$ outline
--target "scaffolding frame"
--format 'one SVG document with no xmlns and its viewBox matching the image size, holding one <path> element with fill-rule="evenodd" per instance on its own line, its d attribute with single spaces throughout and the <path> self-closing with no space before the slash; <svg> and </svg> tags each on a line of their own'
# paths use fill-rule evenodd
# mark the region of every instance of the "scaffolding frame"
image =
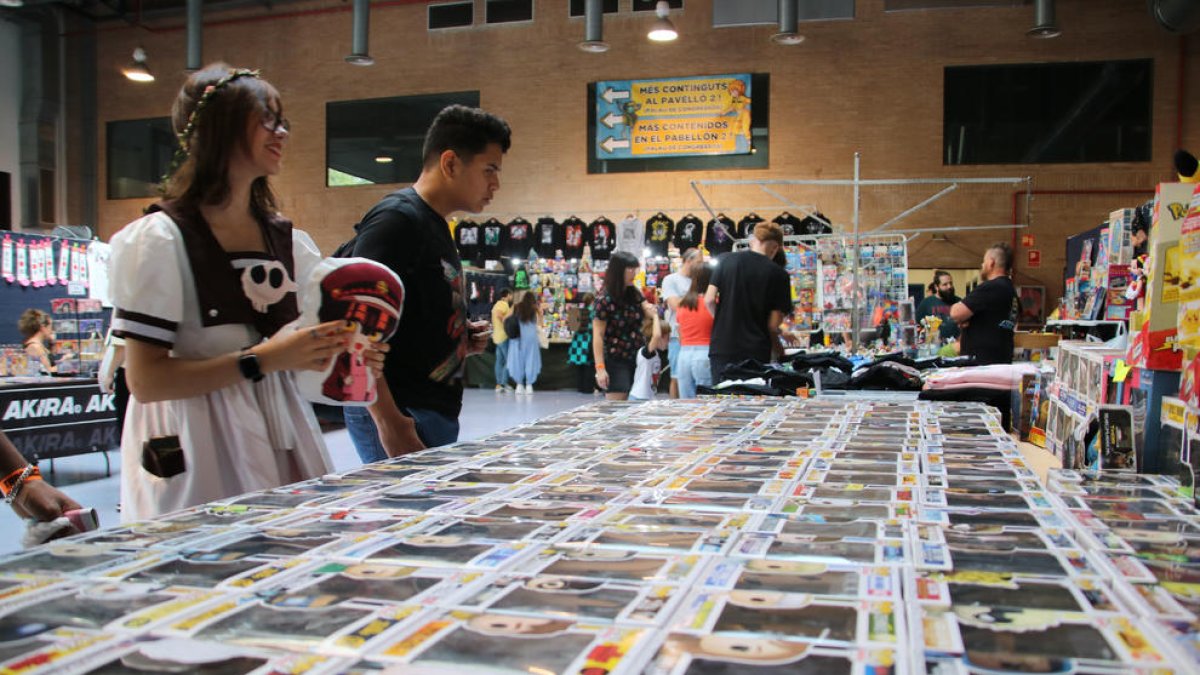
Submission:
<svg viewBox="0 0 1200 675">
<path fill-rule="evenodd" d="M 1031 176 L 1019 177 L 963 177 L 941 178 L 863 179 L 861 169 L 861 152 L 854 152 L 853 177 L 849 179 L 703 179 L 690 181 L 691 188 L 718 227 L 722 227 L 713 208 L 705 197 L 699 186 L 740 185 L 752 185 L 781 201 L 785 206 L 799 210 L 832 226 L 829 222 L 788 199 L 770 186 L 831 186 L 852 187 L 852 236 L 855 242 L 852 281 L 854 287 L 852 313 L 852 334 L 855 346 L 859 345 L 862 329 L 858 308 L 859 267 L 861 252 L 861 191 L 863 187 L 914 185 L 943 186 L 938 192 L 896 215 L 866 234 L 913 234 L 909 241 L 922 233 L 988 229 L 1019 229 L 1028 227 L 1033 193 L 1033 180 Z M 1025 223 L 975 226 L 953 226 L 912 230 L 885 230 L 896 223 L 925 208 L 957 190 L 959 186 L 970 184 L 1011 185 L 1024 184 L 1026 194 Z"/>
</svg>

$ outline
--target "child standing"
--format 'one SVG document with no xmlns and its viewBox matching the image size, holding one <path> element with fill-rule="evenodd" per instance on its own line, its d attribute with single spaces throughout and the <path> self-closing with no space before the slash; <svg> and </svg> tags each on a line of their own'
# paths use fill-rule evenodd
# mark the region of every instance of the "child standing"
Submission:
<svg viewBox="0 0 1200 675">
<path fill-rule="evenodd" d="M 654 398 L 661 369 L 661 359 L 659 351 L 667 348 L 670 334 L 670 325 L 660 320 L 655 312 L 652 318 L 643 323 L 643 332 L 646 336 L 646 345 L 638 350 L 636 357 L 636 368 L 629 398 L 636 400 L 650 400 Z"/>
</svg>

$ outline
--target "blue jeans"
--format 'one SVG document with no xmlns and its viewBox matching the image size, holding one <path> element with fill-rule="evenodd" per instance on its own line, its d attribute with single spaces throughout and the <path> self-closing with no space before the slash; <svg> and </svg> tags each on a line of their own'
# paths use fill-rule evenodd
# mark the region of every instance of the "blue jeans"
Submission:
<svg viewBox="0 0 1200 675">
<path fill-rule="evenodd" d="M 496 385 L 507 385 L 508 379 L 507 361 L 510 344 L 510 340 L 506 340 L 502 343 L 496 344 L 495 355 L 494 377 Z"/>
<path fill-rule="evenodd" d="M 679 355 L 681 346 L 678 334 L 674 333 L 669 337 L 668 348 L 669 379 L 679 379 Z"/>
<path fill-rule="evenodd" d="M 378 430 L 366 407 L 345 407 L 343 413 L 346 427 L 358 455 L 365 464 L 388 459 L 381 441 Z M 433 410 L 413 408 L 401 408 L 401 412 L 414 420 L 419 438 L 427 448 L 437 447 L 457 442 L 460 426 L 458 419 Z"/>
<path fill-rule="evenodd" d="M 680 398 L 687 399 L 696 397 L 697 386 L 711 386 L 712 380 L 707 344 L 702 346 L 682 346 L 677 359 L 679 371 L 674 375 L 678 381 Z"/>
</svg>

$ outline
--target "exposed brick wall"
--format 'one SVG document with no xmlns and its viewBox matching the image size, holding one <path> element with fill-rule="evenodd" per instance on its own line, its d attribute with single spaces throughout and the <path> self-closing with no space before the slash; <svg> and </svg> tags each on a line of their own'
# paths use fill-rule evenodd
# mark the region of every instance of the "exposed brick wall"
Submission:
<svg viewBox="0 0 1200 675">
<path fill-rule="evenodd" d="M 1057 11 L 1064 35 L 1053 41 L 1030 40 L 1023 34 L 1033 24 L 1031 7 L 884 13 L 882 0 L 859 0 L 856 20 L 802 24 L 807 41 L 798 47 L 780 47 L 768 41 L 774 27 L 712 29 L 709 2 L 691 0 L 673 17 L 682 35 L 673 45 L 650 44 L 643 36 L 651 15 L 627 13 L 605 18 L 606 55 L 586 54 L 575 48 L 583 33 L 582 20 L 569 20 L 562 0 L 536 0 L 534 23 L 428 33 L 423 3 L 376 5 L 371 14 L 371 69 L 348 66 L 351 18 L 348 12 L 205 27 L 204 58 L 261 68 L 281 92 L 294 129 L 283 173 L 275 182 L 286 212 L 328 252 L 346 237 L 361 214 L 392 187 L 325 188 L 325 101 L 478 88 L 484 107 L 507 118 L 514 128 L 514 146 L 506 160 L 494 211 L 526 213 L 574 211 L 585 217 L 603 212 L 614 218 L 638 207 L 648 214 L 663 208 L 676 217 L 701 209 L 688 180 L 708 178 L 846 178 L 852 175 L 853 153 L 860 150 L 865 178 L 1033 176 L 1036 190 L 1146 189 L 1147 195 L 1037 195 L 1032 204 L 1032 229 L 1043 259 L 1041 269 L 1025 270 L 1023 250 L 1018 251 L 1018 282 L 1045 285 L 1051 302 L 1060 293 L 1064 237 L 1100 223 L 1109 211 L 1148 199 L 1156 182 L 1171 179 L 1170 158 L 1175 149 L 1180 40 L 1154 26 L 1141 2 L 1125 0 L 1060 0 Z M 1153 162 L 1135 164 L 945 167 L 942 163 L 942 70 L 945 65 L 1139 58 L 1155 58 Z M 764 170 L 588 175 L 586 169 L 586 83 L 597 80 L 709 74 L 725 72 L 771 73 L 771 168 Z M 105 121 L 165 115 L 183 75 L 184 35 L 180 18 L 151 32 L 130 28 L 105 31 L 98 36 L 99 125 L 103 144 Z M 998 224 L 1011 222 L 1011 188 L 964 190 L 896 227 Z M 974 267 L 988 242 L 1011 238 L 1010 232 L 950 233 L 950 243 L 931 242 L 928 234 L 912 242 L 913 267 Z M 938 186 L 863 192 L 863 228 L 869 230 L 934 193 Z M 1184 147 L 1200 149 L 1200 40 L 1192 39 L 1186 57 L 1190 81 Z M 797 203 L 815 203 L 837 222 L 848 224 L 852 213 L 848 189 L 788 190 Z M 149 86 L 128 84 L 117 71 L 137 44 L 145 45 L 160 78 Z M 146 201 L 107 201 L 100 187 L 100 229 L 105 238 L 139 214 Z M 730 206 L 771 204 L 775 200 L 753 187 L 722 196 Z M 285 6 L 277 11 L 330 7 L 329 2 Z M 104 186 L 104 147 L 100 148 L 99 183 Z M 482 21 L 483 1 L 477 0 L 477 22 Z"/>
</svg>

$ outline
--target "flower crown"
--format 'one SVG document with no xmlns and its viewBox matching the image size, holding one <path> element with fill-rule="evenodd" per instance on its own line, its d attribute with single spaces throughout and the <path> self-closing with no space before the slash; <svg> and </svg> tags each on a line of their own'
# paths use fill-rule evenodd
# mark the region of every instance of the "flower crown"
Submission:
<svg viewBox="0 0 1200 675">
<path fill-rule="evenodd" d="M 189 117 L 183 130 L 176 134 L 179 145 L 174 155 L 171 163 L 160 184 L 160 192 L 165 192 L 166 186 L 169 179 L 183 163 L 190 153 L 190 143 L 200 114 L 216 94 L 231 83 L 241 78 L 246 77 L 261 78 L 261 72 L 256 69 L 235 69 L 213 84 L 206 86 Z"/>
</svg>

